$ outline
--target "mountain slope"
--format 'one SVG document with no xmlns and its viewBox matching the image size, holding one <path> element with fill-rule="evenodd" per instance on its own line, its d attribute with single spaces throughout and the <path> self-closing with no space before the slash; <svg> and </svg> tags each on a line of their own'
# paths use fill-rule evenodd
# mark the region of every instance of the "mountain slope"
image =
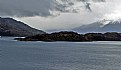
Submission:
<svg viewBox="0 0 121 70">
<path fill-rule="evenodd" d="M 23 23 L 24 22 L 17 21 L 11 18 L 1 18 L 0 16 L 0 36 L 30 36 L 38 34 L 45 34 L 45 32 L 40 30 L 35 29 Z"/>
<path fill-rule="evenodd" d="M 121 20 L 119 19 L 117 20 L 103 20 L 92 23 L 93 24 L 83 25 L 82 26 L 72 29 L 75 31 L 82 33 L 95 32 L 121 32 Z"/>
</svg>

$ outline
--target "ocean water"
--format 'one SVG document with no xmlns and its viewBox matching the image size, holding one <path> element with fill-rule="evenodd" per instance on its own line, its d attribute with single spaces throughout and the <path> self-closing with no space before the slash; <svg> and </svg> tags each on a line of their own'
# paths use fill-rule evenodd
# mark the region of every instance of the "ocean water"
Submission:
<svg viewBox="0 0 121 70">
<path fill-rule="evenodd" d="M 0 70 L 121 70 L 121 43 L 120 41 L 114 42 L 93 42 L 25 42 L 15 41 L 11 39 L 13 38 L 3 37 L 5 38 L 0 38 Z"/>
</svg>

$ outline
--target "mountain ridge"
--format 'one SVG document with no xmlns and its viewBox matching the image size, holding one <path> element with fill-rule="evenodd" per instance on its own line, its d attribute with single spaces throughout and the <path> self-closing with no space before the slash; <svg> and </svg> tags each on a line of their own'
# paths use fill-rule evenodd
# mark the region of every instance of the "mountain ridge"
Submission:
<svg viewBox="0 0 121 70">
<path fill-rule="evenodd" d="M 104 20 L 106 19 L 99 21 L 89 24 L 80 26 L 73 29 L 72 30 L 82 33 L 96 32 L 121 32 L 121 20 L 120 19 L 114 20 Z"/>
<path fill-rule="evenodd" d="M 38 34 L 45 34 L 45 32 L 41 30 L 36 29 L 31 27 L 26 24 L 23 23 L 23 22 L 15 20 L 16 19 L 10 18 L 4 18 L 0 17 L 0 36 L 30 36 Z"/>
</svg>

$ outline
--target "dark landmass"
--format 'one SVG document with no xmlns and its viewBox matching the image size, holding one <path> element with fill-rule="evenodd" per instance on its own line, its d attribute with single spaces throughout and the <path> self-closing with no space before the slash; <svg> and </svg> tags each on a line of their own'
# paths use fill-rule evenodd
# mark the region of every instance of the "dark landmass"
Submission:
<svg viewBox="0 0 121 70">
<path fill-rule="evenodd" d="M 40 34 L 28 37 L 24 38 L 17 38 L 14 40 L 25 41 L 48 41 L 46 42 L 50 41 L 48 42 L 59 41 L 63 41 L 78 42 L 93 41 L 121 41 L 121 33 L 112 32 L 102 33 L 91 33 L 83 34 L 79 34 L 75 32 L 63 31 L 59 32 L 57 32 L 49 34 Z"/>
<path fill-rule="evenodd" d="M 12 18 L 1 18 L 0 16 L 0 36 L 25 36 L 23 37 L 27 36 L 31 36 L 39 34 L 45 34 L 45 32 L 41 30 L 36 29 L 31 27 L 26 24 L 25 24 L 22 22 L 16 20 Z"/>
</svg>

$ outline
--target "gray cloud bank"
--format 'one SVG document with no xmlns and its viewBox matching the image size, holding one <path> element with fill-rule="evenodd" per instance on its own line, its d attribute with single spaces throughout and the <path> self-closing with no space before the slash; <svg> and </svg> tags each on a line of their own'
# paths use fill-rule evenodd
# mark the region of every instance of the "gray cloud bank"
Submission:
<svg viewBox="0 0 121 70">
<path fill-rule="evenodd" d="M 91 10 L 90 6 L 88 2 L 105 2 L 105 0 L 0 0 L 0 16 L 15 16 L 24 17 L 28 16 L 26 17 L 33 16 L 47 16 L 60 14 L 60 12 L 71 12 L 75 13 L 79 12 L 80 7 L 84 7 L 81 5 L 80 4 L 77 8 L 75 5 L 79 2 L 83 4 L 87 9 Z"/>
<path fill-rule="evenodd" d="M 121 18 L 121 0 L 0 0 L 0 16 L 10 16 L 15 18 L 16 19 L 26 23 L 30 25 L 39 29 L 47 30 L 56 29 L 72 29 L 72 28 L 80 26 L 84 24 L 89 24 L 96 21 L 104 19 L 116 19 Z M 57 16 L 53 18 L 49 16 Z"/>
</svg>

